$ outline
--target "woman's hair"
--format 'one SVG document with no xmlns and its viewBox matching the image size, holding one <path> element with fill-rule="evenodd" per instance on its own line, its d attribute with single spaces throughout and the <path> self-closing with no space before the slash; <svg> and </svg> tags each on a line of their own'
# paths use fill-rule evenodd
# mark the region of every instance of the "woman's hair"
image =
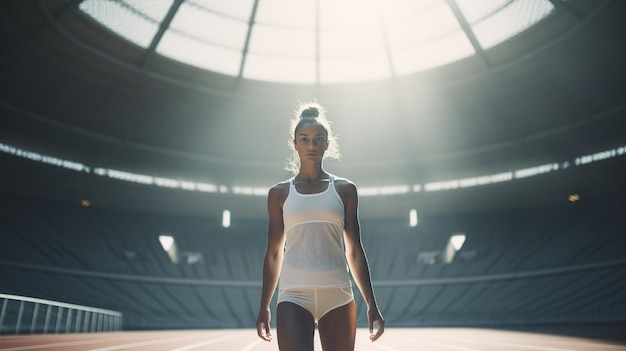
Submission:
<svg viewBox="0 0 626 351">
<path fill-rule="evenodd" d="M 324 158 L 329 158 L 340 159 L 340 154 L 337 141 L 337 136 L 332 131 L 328 120 L 325 115 L 326 110 L 321 105 L 315 102 L 300 103 L 299 108 L 295 111 L 294 116 L 291 121 L 290 130 L 290 138 L 288 141 L 288 145 L 292 151 L 287 160 L 286 170 L 290 171 L 295 175 L 299 172 L 300 166 L 300 160 L 297 152 L 294 147 L 296 131 L 305 125 L 313 124 L 317 124 L 323 127 L 327 134 L 328 148 L 324 154 Z"/>
</svg>

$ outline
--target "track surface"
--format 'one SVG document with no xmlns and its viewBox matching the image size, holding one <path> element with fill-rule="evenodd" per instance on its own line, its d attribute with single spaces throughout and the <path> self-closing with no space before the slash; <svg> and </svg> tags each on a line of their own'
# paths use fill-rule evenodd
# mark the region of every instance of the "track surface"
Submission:
<svg viewBox="0 0 626 351">
<path fill-rule="evenodd" d="M 393 351 L 506 351 L 510 350 L 559 351 L 626 351 L 626 340 L 594 339 L 574 336 L 551 334 L 545 332 L 519 331 L 467 328 L 388 328 L 381 339 L 374 343 L 369 342 L 367 329 L 359 329 L 357 333 L 356 351 L 380 350 Z M 231 330 L 154 331 L 74 334 L 38 335 L 8 335 L 0 336 L 0 350 L 6 351 L 29 350 L 73 351 L 84 350 L 98 351 L 121 350 L 182 351 L 193 350 L 260 351 L 278 350 L 276 341 L 265 342 L 256 337 L 256 331 L 251 329 Z M 317 337 L 315 350 L 322 350 Z"/>
</svg>

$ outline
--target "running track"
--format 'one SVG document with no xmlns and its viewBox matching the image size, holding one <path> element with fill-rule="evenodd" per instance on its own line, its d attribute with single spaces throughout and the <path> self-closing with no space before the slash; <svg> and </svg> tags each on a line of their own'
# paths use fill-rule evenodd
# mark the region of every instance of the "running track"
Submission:
<svg viewBox="0 0 626 351">
<path fill-rule="evenodd" d="M 388 328 L 381 339 L 374 343 L 369 342 L 367 330 L 358 329 L 356 347 L 357 351 L 486 351 L 530 350 L 537 351 L 626 351 L 626 341 L 611 341 L 536 332 L 528 332 L 464 328 L 416 328 L 410 329 Z M 255 330 L 249 329 L 231 330 L 156 331 L 71 334 L 31 335 L 8 335 L 0 336 L 0 350 L 56 350 L 71 351 L 84 350 L 99 351 L 122 350 L 178 351 L 196 350 L 255 351 L 278 350 L 276 340 L 269 343 L 258 339 Z M 316 338 L 316 351 L 321 349 L 318 338 Z"/>
</svg>

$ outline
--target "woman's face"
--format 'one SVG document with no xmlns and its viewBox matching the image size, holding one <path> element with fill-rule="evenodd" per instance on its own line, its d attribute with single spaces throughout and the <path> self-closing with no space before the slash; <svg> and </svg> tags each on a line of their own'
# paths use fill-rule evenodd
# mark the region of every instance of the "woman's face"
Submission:
<svg viewBox="0 0 626 351">
<path fill-rule="evenodd" d="M 320 161 L 328 147 L 328 143 L 327 132 L 324 127 L 316 123 L 312 123 L 301 126 L 297 131 L 295 135 L 294 146 L 297 151 L 301 161 L 308 160 Z"/>
</svg>

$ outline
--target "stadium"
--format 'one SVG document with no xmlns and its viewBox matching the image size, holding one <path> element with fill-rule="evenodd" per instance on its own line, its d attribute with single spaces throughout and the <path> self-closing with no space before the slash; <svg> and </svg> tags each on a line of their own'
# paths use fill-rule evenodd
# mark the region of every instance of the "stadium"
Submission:
<svg viewBox="0 0 626 351">
<path fill-rule="evenodd" d="M 328 172 L 348 178 L 358 185 L 361 233 L 378 302 L 389 329 L 380 341 L 356 349 L 555 350 L 550 342 L 522 344 L 517 334 L 479 334 L 489 330 L 558 339 L 567 350 L 624 350 L 626 317 L 626 67 L 625 2 L 614 0 L 511 0 L 474 2 L 465 0 L 360 2 L 249 0 L 240 2 L 187 0 L 13 0 L 0 3 L 1 37 L 0 218 L 0 350 L 61 349 L 86 337 L 122 340 L 133 333 L 192 341 L 170 349 L 270 350 L 278 347 L 254 340 L 267 235 L 267 193 L 271 186 L 292 176 L 285 168 L 289 135 L 288 125 L 299 102 L 316 100 L 327 109 L 343 157 L 324 163 Z M 356 291 L 359 333 L 367 328 L 366 305 Z M 62 344 L 42 337 L 66 337 Z M 154 348 L 136 343 L 136 350 Z"/>
</svg>

